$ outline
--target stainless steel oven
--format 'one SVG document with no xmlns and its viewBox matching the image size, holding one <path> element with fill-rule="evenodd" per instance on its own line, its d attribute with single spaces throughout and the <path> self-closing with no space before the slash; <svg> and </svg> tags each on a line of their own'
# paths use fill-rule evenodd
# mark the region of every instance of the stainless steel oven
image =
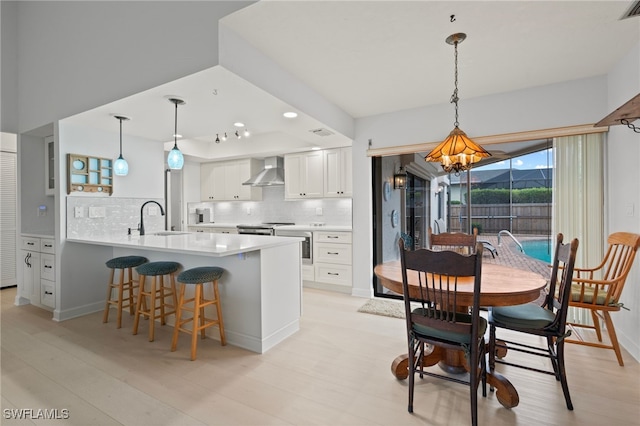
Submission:
<svg viewBox="0 0 640 426">
<path fill-rule="evenodd" d="M 301 245 L 301 251 L 302 263 L 309 265 L 313 264 L 313 233 L 309 231 L 287 230 L 275 228 L 275 236 L 296 237 L 304 238 Z"/>
</svg>

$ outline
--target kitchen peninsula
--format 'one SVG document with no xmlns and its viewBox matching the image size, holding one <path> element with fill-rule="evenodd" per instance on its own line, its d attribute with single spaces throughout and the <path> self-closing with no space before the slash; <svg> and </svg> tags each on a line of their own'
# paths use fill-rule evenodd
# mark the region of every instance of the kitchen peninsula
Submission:
<svg viewBox="0 0 640 426">
<path fill-rule="evenodd" d="M 67 239 L 67 243 L 86 244 L 111 247 L 113 257 L 129 255 L 145 256 L 151 261 L 169 260 L 179 262 L 184 269 L 207 265 L 223 267 L 226 271 L 219 283 L 227 341 L 231 344 L 259 353 L 263 353 L 297 331 L 301 314 L 301 267 L 300 238 L 206 233 L 180 233 L 162 232 L 143 236 L 110 236 Z M 104 262 L 94 266 L 104 268 Z"/>
</svg>

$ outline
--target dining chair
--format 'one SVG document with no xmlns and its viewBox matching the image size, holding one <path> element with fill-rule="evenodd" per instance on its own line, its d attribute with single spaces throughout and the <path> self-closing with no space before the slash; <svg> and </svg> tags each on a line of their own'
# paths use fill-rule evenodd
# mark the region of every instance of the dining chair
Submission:
<svg viewBox="0 0 640 426">
<path fill-rule="evenodd" d="M 489 367 L 492 372 L 498 363 L 552 375 L 561 383 L 567 408 L 573 410 L 566 376 L 564 356 L 564 345 L 567 336 L 571 335 L 571 330 L 567 330 L 566 321 L 571 289 L 571 279 L 574 269 L 575 259 L 578 246 L 578 239 L 573 239 L 569 244 L 563 244 L 563 236 L 560 232 L 557 236 L 548 291 L 544 304 L 540 306 L 534 302 L 513 306 L 493 307 L 489 309 L 489 325 L 490 331 L 489 350 Z M 545 370 L 527 365 L 500 359 L 508 351 L 514 351 L 549 358 L 552 365 L 553 371 Z M 540 336 L 546 338 L 546 347 L 534 346 L 532 344 L 496 338 L 496 328 L 501 328 L 531 335 Z"/>
<path fill-rule="evenodd" d="M 586 341 L 579 334 L 577 339 L 568 339 L 566 342 L 614 350 L 620 366 L 624 365 L 620 348 L 610 313 L 620 310 L 623 305 L 620 301 L 621 295 L 629 272 L 633 264 L 637 251 L 640 246 L 640 235 L 626 232 L 616 232 L 608 236 L 608 249 L 600 265 L 593 268 L 574 268 L 574 275 L 569 306 L 576 308 L 590 310 L 593 325 L 573 322 L 569 323 L 572 328 L 582 328 L 591 329 L 595 331 L 598 342 Z M 602 338 L 601 325 L 599 319 L 604 320 L 611 344 L 604 344 Z"/>
<path fill-rule="evenodd" d="M 474 252 L 477 240 L 477 236 L 476 231 L 472 234 L 454 232 L 456 233 L 443 232 L 438 234 L 433 233 L 430 227 L 428 229 L 428 248 L 435 251 L 448 250 L 466 254 Z"/>
<path fill-rule="evenodd" d="M 487 327 L 487 321 L 479 315 L 480 288 L 482 260 L 482 245 L 479 244 L 472 254 L 465 255 L 450 251 L 434 251 L 427 249 L 409 251 L 404 249 L 404 242 L 401 238 L 399 242 L 408 345 L 409 390 L 408 403 L 408 412 L 413 413 L 415 374 L 419 374 L 421 379 L 425 375 L 460 383 L 467 384 L 470 388 L 471 413 L 472 425 L 477 425 L 477 403 L 478 386 L 482 382 L 482 394 L 486 397 L 486 371 L 484 334 Z M 445 349 L 464 351 L 465 367 L 469 373 L 468 379 L 440 373 L 435 369 L 426 369 L 438 362 L 428 358 L 427 345 L 432 345 Z M 456 303 L 460 276 L 466 278 L 462 281 L 468 285 L 469 277 L 472 277 L 474 292 L 472 306 L 463 313 Z M 410 274 L 414 283 L 419 283 L 419 291 L 420 297 L 416 299 L 409 296 L 408 279 Z M 412 307 L 411 301 L 419 303 L 417 307 Z"/>
</svg>

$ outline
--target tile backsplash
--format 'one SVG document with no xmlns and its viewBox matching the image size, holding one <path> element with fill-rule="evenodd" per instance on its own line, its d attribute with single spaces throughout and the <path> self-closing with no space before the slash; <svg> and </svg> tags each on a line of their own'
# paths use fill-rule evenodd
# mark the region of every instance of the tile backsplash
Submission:
<svg viewBox="0 0 640 426">
<path fill-rule="evenodd" d="M 263 201 L 200 203 L 188 203 L 189 214 L 185 221 L 184 231 L 188 225 L 196 223 L 195 209 L 202 207 L 212 209 L 214 223 L 233 223 L 290 222 L 298 224 L 308 224 L 321 222 L 329 225 L 352 226 L 352 198 L 338 199 L 284 200 L 284 186 L 273 187 L 263 187 Z M 140 207 L 150 199 L 130 198 L 75 196 L 67 196 L 67 238 L 103 237 L 110 235 L 126 235 L 129 227 L 135 234 L 140 220 Z M 148 234 L 165 230 L 165 216 L 161 215 L 158 207 L 154 204 L 148 204 L 144 211 L 145 232 Z M 164 199 L 152 199 L 159 203 L 164 206 Z"/>
<path fill-rule="evenodd" d="M 128 228 L 136 230 L 140 221 L 140 211 L 142 204 L 151 199 L 106 197 L 67 196 L 67 238 L 103 237 L 109 235 L 127 235 Z M 144 218 L 145 232 L 148 234 L 165 230 L 165 216 L 160 214 L 160 210 L 156 204 L 151 203 L 144 207 Z M 152 199 L 152 200 L 164 205 L 164 201 L 160 199 Z"/>
<path fill-rule="evenodd" d="M 263 201 L 227 202 L 216 202 L 188 203 L 188 216 L 187 221 L 188 225 L 196 223 L 195 208 L 211 208 L 213 212 L 213 221 L 219 223 L 249 223 L 272 222 L 292 222 L 298 224 L 309 224 L 317 222 L 333 225 L 352 226 L 352 198 L 336 199 L 284 200 L 284 186 L 262 187 Z"/>
</svg>

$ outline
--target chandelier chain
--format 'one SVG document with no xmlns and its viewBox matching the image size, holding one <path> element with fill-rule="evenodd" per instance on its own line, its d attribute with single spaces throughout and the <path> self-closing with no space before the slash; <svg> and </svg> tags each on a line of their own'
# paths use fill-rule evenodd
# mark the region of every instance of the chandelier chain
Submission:
<svg viewBox="0 0 640 426">
<path fill-rule="evenodd" d="M 458 92 L 458 48 L 457 50 L 458 44 L 457 39 L 454 43 L 454 62 L 455 66 L 454 70 L 454 90 L 450 102 L 455 104 L 455 119 L 454 126 L 457 127 L 459 126 L 458 115 L 458 99 L 459 101 Z"/>
</svg>

